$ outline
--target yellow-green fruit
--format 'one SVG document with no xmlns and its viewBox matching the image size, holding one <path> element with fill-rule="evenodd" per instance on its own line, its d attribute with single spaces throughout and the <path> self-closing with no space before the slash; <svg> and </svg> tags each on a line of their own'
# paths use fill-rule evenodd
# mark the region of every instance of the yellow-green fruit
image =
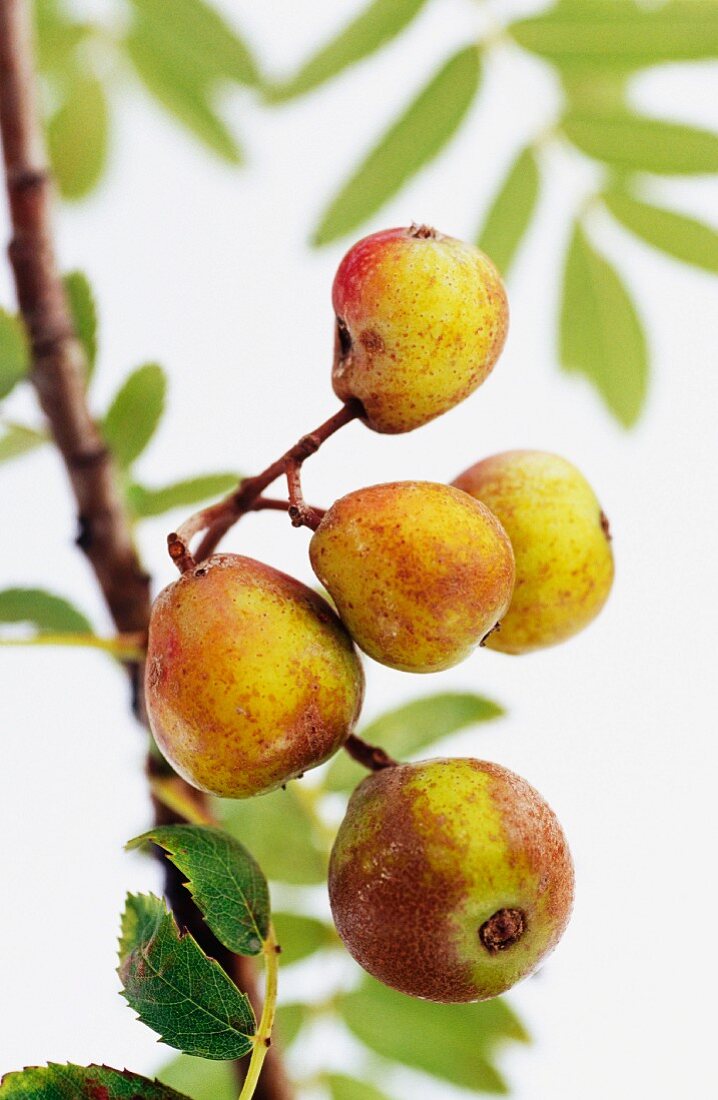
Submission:
<svg viewBox="0 0 718 1100">
<path fill-rule="evenodd" d="M 508 321 L 508 305 L 501 278 L 489 259 L 478 248 L 425 226 L 385 230 L 358 241 L 342 260 L 334 280 L 332 298 L 337 320 L 333 374 L 333 389 L 342 400 L 357 399 L 364 405 L 366 424 L 381 433 L 395 433 L 413 430 L 445 412 L 471 394 L 487 378 L 505 343 Z"/>
<path fill-rule="evenodd" d="M 152 609 L 146 669 L 146 698 L 150 724 L 158 746 L 176 771 L 195 787 L 224 797 L 241 798 L 267 792 L 325 761 L 344 743 L 357 719 L 363 695 L 363 672 L 352 642 L 333 610 L 321 597 L 296 580 L 260 562 L 236 555 L 218 554 L 183 575 L 160 594 Z"/>
<path fill-rule="evenodd" d="M 510 543 L 499 521 L 486 507 L 452 487 L 430 482 L 406 481 L 373 486 L 345 495 L 328 510 L 311 540 L 310 557 L 315 573 L 333 598 L 342 619 L 359 646 L 377 661 L 405 671 L 429 672 L 447 668 L 464 659 L 496 625 L 509 606 L 514 582 L 514 562 Z"/>
<path fill-rule="evenodd" d="M 330 901 L 337 929 L 350 954 L 375 978 L 405 993 L 443 1003 L 484 1000 L 502 993 L 533 971 L 558 942 L 570 917 L 574 880 L 572 860 L 560 825 L 547 803 L 524 779 L 500 766 L 473 759 L 435 759 L 383 769 L 361 782 L 352 797 L 332 851 L 329 874 Z"/>
<path fill-rule="evenodd" d="M 455 480 L 454 484 L 488 506 L 499 517 L 513 545 L 516 562 L 516 582 L 512 603 L 497 632 L 488 639 L 487 645 L 502 652 L 518 654 L 560 643 L 583 629 L 601 610 L 611 590 L 614 568 L 608 522 L 590 485 L 574 466 L 559 456 L 539 451 L 517 450 L 496 455 L 477 463 Z"/>
</svg>

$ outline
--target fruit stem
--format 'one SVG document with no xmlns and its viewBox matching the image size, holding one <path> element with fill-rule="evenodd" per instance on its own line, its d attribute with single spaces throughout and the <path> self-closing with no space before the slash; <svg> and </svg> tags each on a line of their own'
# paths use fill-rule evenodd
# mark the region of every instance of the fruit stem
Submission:
<svg viewBox="0 0 718 1100">
<path fill-rule="evenodd" d="M 363 415 L 363 408 L 360 402 L 352 400 L 343 405 L 340 410 L 313 431 L 305 435 L 279 458 L 259 474 L 242 480 L 235 491 L 218 503 L 193 515 L 168 537 L 168 551 L 181 573 L 205 559 L 212 553 L 222 538 L 240 517 L 251 510 L 255 511 L 265 489 L 280 477 L 287 474 L 288 466 L 294 464 L 300 466 L 308 457 L 316 452 L 326 440 L 347 424 Z M 190 541 L 201 531 L 206 532 L 193 558 L 189 551 Z"/>
<path fill-rule="evenodd" d="M 304 499 L 301 483 L 301 461 L 293 459 L 286 462 L 286 475 L 289 497 L 288 513 L 294 527 L 306 526 L 316 531 L 326 511 L 308 505 Z"/>
<path fill-rule="evenodd" d="M 281 949 L 277 943 L 273 926 L 270 924 L 268 935 L 263 945 L 263 951 L 266 975 L 266 987 L 262 1012 L 257 1030 L 253 1040 L 254 1044 L 246 1077 L 238 1100 L 251 1100 L 256 1088 L 265 1058 L 271 1045 L 271 1037 L 276 1009 L 278 982 L 278 957 Z"/>
<path fill-rule="evenodd" d="M 142 632 L 121 634 L 111 638 L 105 638 L 87 633 L 45 633 L 26 638 L 8 638 L 0 639 L 0 646 L 63 646 L 96 648 L 109 653 L 121 660 L 140 662 L 145 657 L 146 637 Z"/>
<path fill-rule="evenodd" d="M 397 766 L 399 762 L 390 756 L 380 747 L 371 745 L 352 733 L 344 744 L 344 748 L 355 761 L 372 771 L 378 771 L 390 767 Z"/>
</svg>

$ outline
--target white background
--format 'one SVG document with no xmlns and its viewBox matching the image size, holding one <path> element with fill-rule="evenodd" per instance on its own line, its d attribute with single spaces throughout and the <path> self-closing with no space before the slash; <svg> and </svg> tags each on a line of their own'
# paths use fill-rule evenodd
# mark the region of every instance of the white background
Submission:
<svg viewBox="0 0 718 1100">
<path fill-rule="evenodd" d="M 561 375 L 555 354 L 556 274 L 568 230 L 567 210 L 594 186 L 594 167 L 558 149 L 545 161 L 551 183 L 509 286 L 513 321 L 507 349 L 488 384 L 454 412 L 409 436 L 388 438 L 353 424 L 306 467 L 307 496 L 321 505 L 358 486 L 402 477 L 448 480 L 482 456 L 511 447 L 539 447 L 565 454 L 591 479 L 613 524 L 618 571 L 614 593 L 600 620 L 570 644 L 519 660 L 483 650 L 457 669 L 421 679 L 369 666 L 366 718 L 422 692 L 450 688 L 483 691 L 509 708 L 507 719 L 454 740 L 447 748 L 496 760 L 525 775 L 552 803 L 568 832 L 577 865 L 577 903 L 570 929 L 547 967 L 509 996 L 535 1038 L 533 1047 L 511 1047 L 500 1060 L 518 1100 L 591 1100 L 714 1096 L 718 1087 L 714 1050 L 715 711 L 708 696 L 715 680 L 716 414 L 716 281 L 659 256 L 597 217 L 596 236 L 625 272 L 651 335 L 654 374 L 645 417 L 630 435 L 617 427 L 582 380 Z M 139 468 L 152 485 L 201 470 L 259 468 L 336 408 L 328 380 L 332 335 L 330 279 L 347 242 L 316 253 L 304 243 L 320 210 L 369 143 L 447 54 L 483 27 L 483 9 L 467 0 L 434 0 L 404 39 L 322 91 L 277 111 L 262 110 L 242 93 L 229 96 L 225 112 L 248 148 L 249 167 L 234 171 L 214 162 L 119 75 L 112 171 L 97 196 L 57 217 L 63 268 L 83 267 L 93 280 L 102 315 L 102 355 L 92 401 L 100 413 L 128 369 L 149 358 L 163 362 L 172 378 L 168 417 Z M 166 1055 L 117 994 L 114 941 L 125 891 L 159 887 L 153 863 L 122 852 L 122 844 L 148 822 L 142 736 L 128 716 L 126 684 L 106 657 L 89 651 L 2 651 L 2 705 L 0 1071 L 49 1060 L 100 1061 L 149 1073 Z M 471 236 L 518 143 L 552 119 L 559 93 L 548 70 L 507 48 L 490 59 L 481 98 L 451 149 L 381 212 L 369 228 L 424 220 L 458 236 Z M 61 466 L 49 448 L 2 470 L 2 582 L 47 586 L 73 598 L 109 630 L 86 564 L 73 547 L 74 519 Z M 266 0 L 261 4 L 223 0 L 272 72 L 286 72 L 361 5 L 354 0 Z M 656 70 L 635 83 L 634 100 L 650 112 L 716 127 L 717 65 Z M 251 517 L 226 542 L 310 580 L 306 531 L 292 532 L 279 515 Z M 715 220 L 715 180 L 655 184 L 652 193 Z M 145 524 L 141 543 L 159 586 L 173 579 L 163 546 L 171 518 Z M 447 1097 L 450 1090 L 397 1078 L 395 1095 Z M 34 416 L 31 394 L 14 397 L 7 412 Z M 301 988 L 311 997 L 319 976 L 305 969 Z M 2 266 L 0 302 L 12 301 L 7 270 Z"/>
</svg>

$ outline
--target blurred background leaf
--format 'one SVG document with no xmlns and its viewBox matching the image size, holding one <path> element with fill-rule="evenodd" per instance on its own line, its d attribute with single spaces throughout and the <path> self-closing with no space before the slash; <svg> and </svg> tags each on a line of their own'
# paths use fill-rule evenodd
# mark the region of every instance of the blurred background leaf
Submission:
<svg viewBox="0 0 718 1100">
<path fill-rule="evenodd" d="M 27 623 L 39 632 L 62 633 L 93 633 L 92 627 L 86 616 L 65 599 L 42 589 L 34 588 L 10 588 L 0 591 L 0 623 Z"/>
<path fill-rule="evenodd" d="M 27 338 L 23 324 L 18 317 L 0 308 L 0 399 L 6 396 L 27 373 L 29 368 L 29 350 Z"/>
<path fill-rule="evenodd" d="M 82 344 L 86 359 L 88 383 L 92 376 L 96 365 L 98 318 L 93 293 L 88 278 L 80 271 L 73 271 L 64 276 L 63 282 L 68 299 L 76 335 Z"/>
<path fill-rule="evenodd" d="M 159 365 L 150 363 L 137 368 L 126 380 L 112 402 L 102 425 L 102 433 L 120 468 L 126 469 L 138 458 L 150 441 L 159 423 L 163 412 L 167 386 L 165 374 Z"/>
<path fill-rule="evenodd" d="M 12 422 L 5 422 L 0 428 L 0 463 L 7 461 L 33 451 L 48 441 L 47 435 L 29 427 Z"/>
<path fill-rule="evenodd" d="M 241 476 L 231 473 L 219 473 L 202 475 L 174 482 L 162 487 L 147 487 L 135 482 L 127 488 L 126 495 L 128 504 L 134 516 L 138 518 L 145 518 L 159 515 L 176 508 L 200 503 L 210 498 L 228 493 L 237 486 Z"/>
<path fill-rule="evenodd" d="M 616 188 L 605 192 L 602 197 L 611 214 L 627 229 L 649 244 L 675 258 L 718 275 L 718 232 L 705 224 L 687 216 L 640 200 L 627 191 Z"/>
<path fill-rule="evenodd" d="M 535 153 L 530 146 L 521 151 L 512 164 L 490 208 L 476 242 L 479 247 L 490 256 L 502 274 L 507 275 L 523 238 L 531 222 L 539 196 L 540 180 Z"/>
<path fill-rule="evenodd" d="M 51 114 L 47 122 L 48 150 L 54 174 L 63 197 L 70 200 L 78 200 L 88 195 L 100 181 L 106 166 L 109 147 L 109 111 L 102 82 L 86 72 L 72 71 L 64 89 L 64 97 L 58 109 Z"/>
</svg>

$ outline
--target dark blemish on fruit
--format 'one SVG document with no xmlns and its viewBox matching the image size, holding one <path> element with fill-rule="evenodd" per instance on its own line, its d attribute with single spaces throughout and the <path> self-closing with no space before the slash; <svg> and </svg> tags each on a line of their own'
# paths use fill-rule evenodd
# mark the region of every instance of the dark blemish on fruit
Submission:
<svg viewBox="0 0 718 1100">
<path fill-rule="evenodd" d="M 205 567 L 201 567 L 196 569 L 194 573 L 195 577 L 201 577 L 207 575 L 207 570 Z"/>
<path fill-rule="evenodd" d="M 352 348 L 352 339 L 348 327 L 342 318 L 336 317 L 336 337 L 339 354 L 342 359 L 346 358 L 350 355 Z"/>
<path fill-rule="evenodd" d="M 385 346 L 384 341 L 380 335 L 376 332 L 371 330 L 367 330 L 361 333 L 359 339 L 368 354 L 379 354 L 385 350 Z"/>
<path fill-rule="evenodd" d="M 600 525 L 603 532 L 606 538 L 609 542 L 612 541 L 612 536 L 610 528 L 610 524 L 608 518 L 605 513 L 601 509 L 600 516 Z"/>
<path fill-rule="evenodd" d="M 512 946 L 519 941 L 525 930 L 526 922 L 523 910 L 503 908 L 495 913 L 479 928 L 479 940 L 490 954 L 495 954 Z"/>
</svg>

